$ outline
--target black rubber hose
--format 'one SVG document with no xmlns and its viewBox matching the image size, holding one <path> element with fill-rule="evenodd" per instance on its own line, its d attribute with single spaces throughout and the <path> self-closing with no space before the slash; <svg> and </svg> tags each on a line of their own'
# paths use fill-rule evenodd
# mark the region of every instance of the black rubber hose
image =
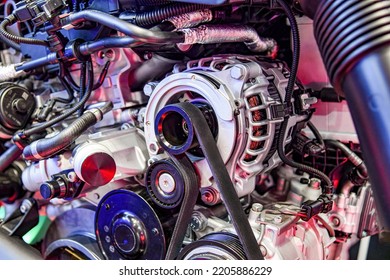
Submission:
<svg viewBox="0 0 390 280">
<path fill-rule="evenodd" d="M 50 138 L 46 138 L 38 140 L 34 142 L 28 146 L 24 148 L 23 155 L 26 160 L 39 160 L 47 158 L 53 156 L 67 147 L 72 143 L 84 132 L 90 127 L 95 124 L 102 119 L 103 115 L 107 112 L 113 108 L 112 102 L 108 102 L 100 108 L 97 108 L 87 111 L 75 121 L 71 124 L 65 129 L 56 135 Z"/>
<path fill-rule="evenodd" d="M 18 146 L 14 145 L 13 145 L 7 149 L 0 157 L 0 172 L 2 172 L 7 169 L 10 165 L 22 155 L 22 151 Z"/>
<path fill-rule="evenodd" d="M 84 106 L 91 94 L 93 86 L 94 79 L 92 63 L 91 61 L 87 61 L 87 84 L 86 93 L 80 101 L 73 108 L 69 109 L 59 116 L 43 124 L 29 129 L 15 135 L 13 141 L 18 142 L 23 138 L 31 136 L 31 135 L 39 133 L 43 131 L 47 128 L 50 127 L 67 118 Z"/>
<path fill-rule="evenodd" d="M 283 0 L 277 0 L 282 7 L 286 14 L 290 22 L 292 34 L 293 42 L 293 60 L 289 79 L 288 84 L 286 90 L 285 102 L 288 107 L 290 107 L 297 74 L 298 67 L 300 54 L 300 39 L 298 26 L 294 15 L 291 9 L 287 3 Z M 317 177 L 327 184 L 324 190 L 325 193 L 330 194 L 333 192 L 332 182 L 327 175 L 320 171 L 312 167 L 299 163 L 295 162 L 287 157 L 284 151 L 284 141 L 287 130 L 288 123 L 289 117 L 285 117 L 283 122 L 281 128 L 278 138 L 277 148 L 279 156 L 283 163 L 292 167 L 297 168 L 312 175 Z"/>
<path fill-rule="evenodd" d="M 72 14 L 62 20 L 62 24 L 65 25 L 71 24 L 76 25 L 83 22 L 88 21 L 95 22 L 112 29 L 123 33 L 126 35 L 134 38 L 141 42 L 158 44 L 183 43 L 184 41 L 184 35 L 179 32 L 172 32 L 154 31 L 140 27 L 136 25 L 127 22 L 116 17 L 99 11 L 93 10 L 85 10 L 80 12 Z"/>
<path fill-rule="evenodd" d="M 11 34 L 7 31 L 7 27 L 15 23 L 17 21 L 16 20 L 15 16 L 11 15 L 10 15 L 1 22 L 0 27 L 0 33 L 2 37 L 14 42 L 14 43 L 19 44 L 21 43 L 26 44 L 48 46 L 48 43 L 45 41 L 31 38 L 27 38 L 21 37 Z M 20 50 L 20 45 L 19 48 Z"/>
<path fill-rule="evenodd" d="M 319 145 L 323 148 L 325 147 L 325 144 L 323 139 L 319 131 L 318 130 L 310 120 L 309 122 L 308 120 L 307 125 L 314 135 Z"/>
<path fill-rule="evenodd" d="M 192 4 L 186 4 L 181 3 L 177 4 L 173 4 L 163 7 L 158 8 L 151 11 L 141 13 L 137 13 L 135 17 L 135 24 L 141 26 L 149 26 L 160 23 L 165 20 L 173 16 L 187 13 L 202 9 L 210 6 L 206 5 Z"/>
<path fill-rule="evenodd" d="M 329 146 L 340 150 L 348 159 L 355 167 L 357 167 L 360 173 L 364 178 L 368 178 L 368 171 L 366 166 L 363 160 L 355 153 L 344 144 L 336 140 L 325 140 L 326 146 Z"/>
</svg>

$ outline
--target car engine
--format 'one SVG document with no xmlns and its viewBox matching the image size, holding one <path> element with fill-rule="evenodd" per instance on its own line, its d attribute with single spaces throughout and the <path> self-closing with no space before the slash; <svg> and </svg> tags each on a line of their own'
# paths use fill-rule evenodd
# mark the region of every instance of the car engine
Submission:
<svg viewBox="0 0 390 280">
<path fill-rule="evenodd" d="M 237 260 L 253 259 L 280 260 L 319 260 L 350 259 L 349 250 L 362 238 L 379 234 L 382 228 L 375 202 L 373 187 L 363 156 L 360 142 L 345 99 L 331 85 L 313 34 L 313 21 L 306 16 L 299 1 L 276 0 L 188 1 L 144 0 L 8 0 L 1 2 L 2 20 L 0 27 L 0 190 L 1 246 L 7 249 L 0 253 L 0 259 L 118 259 Z"/>
</svg>

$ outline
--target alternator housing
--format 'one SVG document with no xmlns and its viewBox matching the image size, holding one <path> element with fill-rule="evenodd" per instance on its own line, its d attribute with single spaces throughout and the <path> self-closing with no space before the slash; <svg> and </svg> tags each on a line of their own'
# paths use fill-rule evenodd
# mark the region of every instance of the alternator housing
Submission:
<svg viewBox="0 0 390 280">
<path fill-rule="evenodd" d="M 263 57 L 251 56 L 226 55 L 207 58 L 176 65 L 171 73 L 159 83 L 148 84 L 148 91 L 153 88 L 145 115 L 145 136 L 149 153 L 152 159 L 158 160 L 165 157 L 163 150 L 159 145 L 154 130 L 156 116 L 161 109 L 170 104 L 181 102 L 204 103 L 211 107 L 217 117 L 216 141 L 223 160 L 235 185 L 237 193 L 241 196 L 251 193 L 254 189 L 257 175 L 273 168 L 280 163 L 276 150 L 276 141 L 279 135 L 279 126 L 283 120 L 283 116 L 274 116 L 273 111 L 273 106 L 282 105 L 289 76 L 289 72 L 285 64 L 281 62 L 270 62 Z M 209 204 L 214 204 L 220 201 L 218 188 L 212 178 L 212 174 L 205 159 L 196 155 L 191 155 L 200 177 L 202 194 L 212 188 L 213 199 L 208 198 L 205 202 Z M 289 120 L 288 128 L 285 143 L 291 142 L 291 134 L 297 122 L 303 121 L 307 116 L 300 116 L 293 113 Z"/>
</svg>

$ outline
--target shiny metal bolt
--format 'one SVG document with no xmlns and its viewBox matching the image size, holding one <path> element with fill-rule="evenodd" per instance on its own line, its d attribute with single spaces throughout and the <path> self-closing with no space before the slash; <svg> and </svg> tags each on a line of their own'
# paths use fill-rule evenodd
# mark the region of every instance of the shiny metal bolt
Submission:
<svg viewBox="0 0 390 280">
<path fill-rule="evenodd" d="M 24 214 L 26 213 L 32 208 L 33 204 L 29 199 L 25 199 L 25 201 L 24 199 L 20 207 L 20 209 L 19 207 L 21 213 Z"/>
<path fill-rule="evenodd" d="M 245 73 L 244 69 L 238 66 L 233 66 L 230 71 L 230 74 L 233 79 L 239 80 L 243 78 L 244 78 Z"/>
<path fill-rule="evenodd" d="M 109 232 L 109 228 L 106 224 L 103 229 L 104 229 L 105 232 Z"/>
<path fill-rule="evenodd" d="M 274 223 L 278 224 L 282 223 L 282 216 L 278 215 L 279 216 L 275 216 L 273 220 L 274 222 Z"/>
<path fill-rule="evenodd" d="M 337 217 L 332 217 L 331 220 L 333 224 L 335 227 L 339 227 L 341 223 L 340 219 Z"/>
<path fill-rule="evenodd" d="M 111 240 L 110 236 L 106 236 L 105 239 L 106 242 L 109 243 L 111 242 Z"/>
<path fill-rule="evenodd" d="M 109 248 L 110 252 L 114 253 L 115 251 L 115 250 L 114 246 L 110 245 Z"/>
<path fill-rule="evenodd" d="M 176 188 L 176 185 L 175 180 L 172 175 L 171 175 L 168 173 L 162 173 L 159 177 L 158 179 L 159 187 L 162 191 L 164 193 L 169 194 L 173 192 Z"/>
<path fill-rule="evenodd" d="M 195 232 L 204 230 L 206 227 L 207 222 L 206 221 L 199 213 L 194 213 L 192 217 L 191 218 L 190 226 L 193 231 L 195 231 Z"/>
<path fill-rule="evenodd" d="M 151 96 L 151 95 L 156 87 L 156 83 L 149 82 L 151 83 L 147 83 L 144 87 L 143 90 L 145 95 L 150 96 Z"/>
<path fill-rule="evenodd" d="M 69 172 L 67 175 L 68 180 L 71 182 L 76 182 L 77 178 L 77 176 L 75 172 Z"/>
<path fill-rule="evenodd" d="M 251 209 L 255 212 L 261 212 L 263 209 L 263 205 L 259 203 L 255 203 L 253 204 Z"/>
</svg>

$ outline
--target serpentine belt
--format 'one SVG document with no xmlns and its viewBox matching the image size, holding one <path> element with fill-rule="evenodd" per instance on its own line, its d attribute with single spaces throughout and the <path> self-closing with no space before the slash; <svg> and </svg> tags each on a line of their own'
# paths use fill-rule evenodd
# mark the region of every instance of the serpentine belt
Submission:
<svg viewBox="0 0 390 280">
<path fill-rule="evenodd" d="M 191 103 L 186 102 L 166 106 L 164 109 L 165 113 L 169 107 L 180 113 L 185 119 L 189 120 L 187 126 L 193 126 L 193 130 L 208 163 L 211 171 L 220 191 L 222 199 L 226 207 L 231 219 L 236 232 L 244 248 L 247 258 L 251 260 L 263 260 L 264 258 L 260 250 L 247 217 L 244 212 L 238 196 L 226 168 L 210 129 L 201 111 Z M 184 198 L 171 242 L 165 259 L 174 259 L 180 251 L 181 244 L 184 239 L 188 224 L 189 224 L 198 193 L 198 189 L 194 185 L 195 179 L 190 180 L 190 177 L 195 177 L 195 173 L 189 159 L 184 154 L 180 155 L 176 155 L 171 151 L 170 155 L 174 162 L 186 170 L 186 176 L 187 174 Z M 161 138 L 157 140 L 162 144 Z M 163 143 L 162 147 L 167 147 Z M 168 153 L 170 149 L 165 149 Z"/>
</svg>

